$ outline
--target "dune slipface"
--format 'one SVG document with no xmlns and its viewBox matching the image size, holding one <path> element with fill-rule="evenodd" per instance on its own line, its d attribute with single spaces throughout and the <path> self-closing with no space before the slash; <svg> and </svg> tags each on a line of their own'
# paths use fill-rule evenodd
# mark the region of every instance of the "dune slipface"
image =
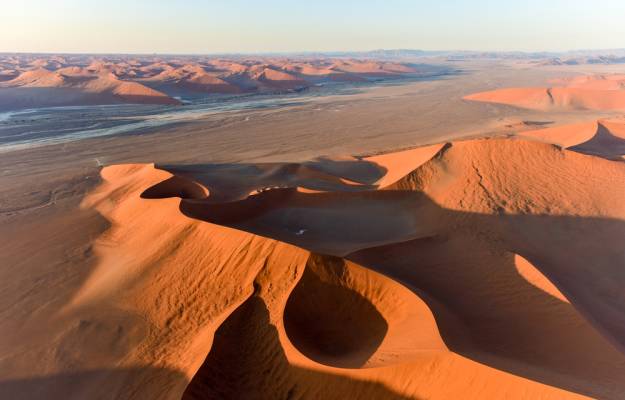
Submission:
<svg viewBox="0 0 625 400">
<path fill-rule="evenodd" d="M 618 118 L 613 119 L 606 119 L 569 125 L 564 125 L 556 127 L 523 132 L 518 136 L 555 144 L 573 151 L 605 158 L 620 161 L 625 153 L 625 120 Z"/>
<path fill-rule="evenodd" d="M 102 384 L 110 384 L 110 398 L 134 398 L 136 393 L 161 398 L 314 398 L 481 399 L 485 398 L 620 399 L 625 391 L 625 305 L 622 296 L 624 262 L 622 240 L 625 235 L 625 163 L 606 159 L 604 127 L 615 138 L 623 133 L 617 120 L 575 126 L 580 132 L 569 150 L 543 141 L 560 141 L 560 133 L 532 131 L 534 138 L 484 139 L 450 143 L 364 158 L 322 158 L 302 163 L 165 165 L 142 164 L 107 166 L 102 171 L 103 182 L 83 201 L 83 209 L 96 209 L 112 225 L 93 245 L 99 263 L 63 311 L 64 318 L 114 305 L 142 321 L 131 350 L 118 358 L 116 374 L 98 373 L 97 378 L 73 381 L 81 394 L 101 393 Z M 9 392 L 20 396 L 26 389 L 54 393 L 59 387 L 46 382 L 35 385 L 4 385 Z M 80 349 L 81 329 L 58 335 Z"/>
</svg>

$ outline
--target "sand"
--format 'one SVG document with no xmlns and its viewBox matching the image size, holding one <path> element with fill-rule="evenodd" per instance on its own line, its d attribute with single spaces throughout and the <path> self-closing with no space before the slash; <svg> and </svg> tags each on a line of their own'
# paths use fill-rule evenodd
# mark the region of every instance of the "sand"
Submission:
<svg viewBox="0 0 625 400">
<path fill-rule="evenodd" d="M 228 125 L 209 120 L 160 134 L 102 139 L 8 153 L 2 157 L 0 269 L 0 302 L 7 305 L 0 320 L 0 393 L 6 398 L 155 398 L 170 399 L 225 398 L 570 399 L 585 398 L 622 399 L 625 392 L 625 308 L 621 297 L 625 208 L 625 165 L 620 157 L 625 124 L 617 117 L 588 113 L 536 113 L 462 101 L 463 93 L 454 92 L 455 117 L 448 122 L 466 127 L 455 134 L 431 130 L 426 120 L 418 128 L 400 119 L 420 102 L 458 85 L 453 81 L 385 89 L 340 100 L 328 99 L 302 107 L 229 116 Z M 343 120 L 343 130 L 330 133 L 360 143 L 292 151 L 319 140 L 309 129 L 326 129 Z M 405 150 L 386 153 L 380 143 L 404 144 Z M 323 107 L 330 117 L 307 129 L 319 114 L 314 108 Z M 210 148 L 232 159 L 205 158 Z M 287 130 L 294 140 L 275 152 Z M 442 108 L 423 113 L 440 122 Z M 108 166 L 98 167 L 92 157 L 101 157 Z M 166 134 L 172 142 L 155 146 Z M 358 134 L 376 136 L 367 143 Z M 431 132 L 409 141 L 420 130 Z"/>
<path fill-rule="evenodd" d="M 606 110 L 625 110 L 625 77 L 621 73 L 612 75 L 578 76 L 574 78 L 551 80 L 557 86 L 547 87 L 519 88 L 506 88 L 472 94 L 464 98 L 468 100 L 505 104 L 524 108 L 542 110 L 570 108 L 575 109 Z"/>
<path fill-rule="evenodd" d="M 596 293 L 617 293 L 621 285 L 618 261 L 625 213 L 621 200 L 625 193 L 616 183 L 625 179 L 625 164 L 514 138 L 467 141 L 380 156 L 390 176 L 397 161 L 418 159 L 417 166 L 393 184 L 364 191 L 343 190 L 339 185 L 310 194 L 287 187 L 252 193 L 239 200 L 241 189 L 215 186 L 218 198 L 211 200 L 214 184 L 197 171 L 203 167 L 183 168 L 179 180 L 171 180 L 176 168 L 159 169 L 150 164 L 108 166 L 101 171 L 102 181 L 80 204 L 84 212 L 98 211 L 111 225 L 93 244 L 97 262 L 79 289 L 56 315 L 63 342 L 74 343 L 81 333 L 98 332 L 104 346 L 114 344 L 122 330 L 129 350 L 118 366 L 158 365 L 181 373 L 166 379 L 147 369 L 129 373 L 114 395 L 157 393 L 166 398 L 252 398 L 364 396 L 367 392 L 390 398 L 492 398 L 502 393 L 511 398 L 575 398 L 580 395 L 619 399 L 625 365 L 622 353 L 625 321 L 618 296 L 598 297 Z M 104 308 L 116 305 L 146 321 L 137 326 L 107 319 L 81 319 L 74 325 L 61 323 L 88 311 L 105 316 Z M 317 172 L 335 176 L 351 175 L 365 181 L 360 160 L 354 159 Z M 30 387 L 14 384 L 4 387 L 12 393 L 32 395 Z M 78 393 L 95 395 L 99 390 L 86 378 Z M 220 170 L 221 177 L 238 176 L 240 169 Z M 374 167 L 369 180 L 381 181 Z M 103 373 L 104 382 L 117 377 Z"/>
<path fill-rule="evenodd" d="M 404 62 L 391 63 L 377 60 L 311 58 L 293 60 L 289 58 L 271 58 L 259 56 L 242 60 L 227 60 L 210 57 L 165 58 L 144 56 L 134 60 L 127 56 L 85 56 L 77 55 L 65 58 L 52 55 L 42 56 L 33 60 L 29 55 L 0 55 L 0 109 L 17 109 L 56 106 L 127 103 L 177 105 L 181 104 L 179 97 L 194 98 L 215 95 L 247 93 L 263 93 L 267 94 L 300 91 L 316 85 L 337 81 L 352 82 L 365 82 L 372 78 L 382 78 L 387 79 L 424 76 L 428 71 L 424 68 L 417 69 Z"/>
<path fill-rule="evenodd" d="M 41 68 L 26 71 L 11 80 L 0 83 L 0 108 L 18 108 L 80 104 L 107 104 L 123 102 L 136 103 L 176 105 L 181 103 L 159 91 L 149 88 L 137 82 L 123 81 L 111 72 L 101 72 L 96 74 L 79 67 L 71 68 L 72 67 L 51 71 Z"/>
<path fill-rule="evenodd" d="M 567 149 L 581 153 L 593 155 L 614 160 L 620 160 L 625 154 L 625 120 L 621 119 L 611 119 L 609 120 L 601 120 L 569 125 L 564 125 L 556 127 L 529 131 L 520 133 L 519 136 L 539 140 L 544 142 L 556 144 Z"/>
</svg>

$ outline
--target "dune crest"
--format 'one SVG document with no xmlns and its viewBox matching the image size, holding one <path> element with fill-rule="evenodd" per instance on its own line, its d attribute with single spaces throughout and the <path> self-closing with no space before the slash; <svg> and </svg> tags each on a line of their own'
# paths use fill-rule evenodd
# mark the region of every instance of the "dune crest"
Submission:
<svg viewBox="0 0 625 400">
<path fill-rule="evenodd" d="M 533 285 L 539 288 L 545 292 L 565 302 L 568 302 L 564 295 L 543 275 L 528 261 L 524 258 L 518 255 L 514 255 L 514 261 L 517 272 Z"/>
<path fill-rule="evenodd" d="M 385 169 L 387 172 L 383 177 L 375 183 L 382 188 L 393 184 L 414 170 L 434 157 L 446 144 L 436 144 L 428 146 L 397 152 L 368 157 L 365 158 L 366 161 L 373 162 Z"/>
</svg>

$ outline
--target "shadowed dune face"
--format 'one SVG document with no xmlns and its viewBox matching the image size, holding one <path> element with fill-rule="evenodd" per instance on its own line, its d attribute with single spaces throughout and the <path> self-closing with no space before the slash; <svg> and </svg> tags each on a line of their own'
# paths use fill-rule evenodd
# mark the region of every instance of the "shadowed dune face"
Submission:
<svg viewBox="0 0 625 400">
<path fill-rule="evenodd" d="M 132 368 L 99 369 L 61 374 L 56 374 L 15 379 L 0 380 L 0 396 L 4 399 L 69 399 L 73 400 L 88 399 L 100 399 L 129 398 L 128 393 L 141 393 L 141 398 L 160 398 L 174 381 L 177 385 L 184 384 L 187 378 L 182 372 L 171 369 L 146 366 L 137 366 Z M 146 381 L 157 381 L 164 382 L 164 385 L 151 385 L 139 384 Z"/>
<path fill-rule="evenodd" d="M 382 275 L 337 257 L 310 255 L 305 272 L 289 297 L 284 312 L 285 331 L 290 341 L 306 356 L 323 364 L 339 367 L 358 368 L 370 368 L 409 361 L 422 352 L 447 350 L 441 339 L 430 309 L 420 298 L 406 288 Z"/>
<path fill-rule="evenodd" d="M 324 259 L 309 260 L 305 273 L 289 298 L 284 313 L 285 328 L 290 340 L 307 356 L 322 363 L 342 367 L 361 367 L 377 349 L 388 331 L 388 325 L 383 316 L 367 298 L 351 288 L 338 282 L 332 282 L 332 278 L 323 275 L 332 274 L 336 277 L 346 273 L 342 259 L 331 259 L 327 260 L 331 265 L 323 266 Z"/>
<path fill-rule="evenodd" d="M 494 250 L 488 243 L 467 233 L 459 233 L 455 235 L 425 239 L 360 251 L 346 257 L 362 265 L 384 273 L 401 282 L 409 283 L 418 289 L 433 312 L 445 344 L 453 351 L 485 364 L 536 381 L 593 397 L 618 398 L 620 387 L 618 375 L 625 365 L 623 356 L 580 312 L 569 303 L 569 299 L 582 300 L 571 293 L 567 299 L 534 265 L 547 266 L 543 259 L 536 259 L 533 265 L 512 252 Z M 564 219 L 538 222 L 543 228 L 548 225 L 572 226 L 574 222 Z M 476 218 L 475 223 L 488 224 L 488 219 Z M 596 286 L 594 282 L 588 282 L 584 289 Z M 593 315 L 584 313 L 592 321 L 596 308 Z M 572 273 L 565 269 L 559 274 Z"/>
<path fill-rule="evenodd" d="M 587 141 L 569 147 L 570 150 L 586 154 L 601 156 L 611 159 L 621 159 L 625 153 L 625 138 L 622 133 L 625 124 L 622 120 L 618 124 L 600 121 L 595 135 Z"/>
<path fill-rule="evenodd" d="M 367 380 L 360 380 L 326 372 L 291 366 L 280 342 L 278 329 L 271 324 L 269 312 L 261 297 L 252 296 L 241 305 L 216 331 L 213 345 L 209 353 L 183 394 L 182 399 L 266 399 L 340 398 L 344 395 L 356 398 L 412 399 L 416 397 L 402 395 L 388 388 L 383 384 Z"/>
<path fill-rule="evenodd" d="M 260 193 L 272 189 L 296 189 L 301 192 L 311 193 L 322 192 L 352 192 L 367 191 L 387 186 L 395 182 L 433 157 L 440 151 L 443 144 L 417 148 L 396 153 L 361 158 L 347 157 L 336 159 L 324 157 L 302 163 L 233 164 L 169 165 L 156 165 L 157 168 L 168 172 L 181 181 L 172 184 L 168 183 L 164 187 L 173 188 L 178 185 L 189 189 L 191 184 L 201 187 L 210 192 L 210 197 L 178 196 L 184 198 L 202 198 L 213 203 L 233 202 L 246 199 L 251 195 Z M 155 189 L 145 196 L 152 196 L 161 189 Z"/>
<path fill-rule="evenodd" d="M 317 161 L 300 164 L 292 163 L 280 163 L 249 165 L 241 164 L 219 165 L 200 165 L 180 166 L 158 165 L 158 168 L 201 186 L 210 192 L 210 196 L 205 200 L 215 203 L 233 202 L 246 199 L 251 195 L 276 188 L 293 189 L 310 192 L 327 191 L 355 191 L 373 189 L 372 185 L 365 182 L 370 175 L 377 176 L 383 175 L 383 170 L 375 164 L 354 159 L 343 161 L 323 159 Z"/>
<path fill-rule="evenodd" d="M 601 157 L 613 160 L 621 161 L 625 153 L 625 120 L 621 119 L 608 119 L 569 125 L 565 125 L 551 128 L 542 129 L 520 133 L 519 136 L 559 145 L 572 151 Z"/>
<path fill-rule="evenodd" d="M 173 176 L 158 184 L 153 186 L 141 194 L 141 197 L 147 199 L 158 199 L 174 197 L 178 197 L 184 199 L 203 199 L 207 198 L 209 194 L 207 189 L 196 183 L 187 179 L 177 176 Z"/>
<path fill-rule="evenodd" d="M 621 296 L 623 261 L 622 239 L 625 235 L 625 188 L 617 183 L 625 181 L 625 164 L 568 151 L 549 144 L 513 139 L 460 141 L 435 152 L 432 158 L 383 190 L 302 193 L 293 188 L 268 190 L 228 204 L 199 199 L 181 199 L 180 210 L 188 217 L 235 228 L 296 245 L 320 254 L 309 258 L 306 271 L 284 304 L 284 344 L 287 339 L 307 359 L 323 365 L 375 372 L 379 366 L 414 365 L 424 358 L 454 352 L 480 363 L 552 387 L 593 397 L 616 398 L 624 389 L 621 377 L 625 370 L 625 357 L 616 348 L 625 349 L 625 315 Z M 419 317 L 400 318 L 393 308 L 398 302 L 367 288 L 390 286 L 384 279 L 357 277 L 360 264 L 405 284 L 388 290 L 390 294 L 408 290 L 419 299 L 406 309 L 419 308 L 434 315 L 436 322 L 428 325 L 427 318 L 414 325 L 405 322 Z M 352 321 L 342 320 L 343 308 L 351 310 Z M 416 341 L 406 339 L 425 326 L 432 328 L 421 330 Z M 444 343 L 436 341 L 439 331 Z M 354 336 L 366 329 L 367 335 Z"/>
</svg>

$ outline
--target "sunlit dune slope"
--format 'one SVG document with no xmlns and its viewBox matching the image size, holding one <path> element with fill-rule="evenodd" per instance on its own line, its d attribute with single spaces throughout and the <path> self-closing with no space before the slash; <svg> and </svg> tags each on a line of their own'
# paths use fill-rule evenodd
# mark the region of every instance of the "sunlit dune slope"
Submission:
<svg viewBox="0 0 625 400">
<path fill-rule="evenodd" d="M 92 363 L 82 367 L 98 371 L 72 383 L 82 395 L 99 394 L 103 384 L 110 385 L 109 398 L 252 398 L 357 398 L 436 399 L 533 398 L 556 399 L 591 398 L 620 399 L 625 391 L 625 311 L 621 293 L 623 261 L 622 239 L 625 235 L 625 163 L 568 150 L 535 139 L 508 138 L 463 141 L 362 158 L 321 158 L 304 163 L 164 165 L 139 164 L 104 167 L 101 183 L 83 202 L 84 210 L 97 210 L 111 225 L 93 244 L 94 269 L 50 325 L 59 341 L 58 353 L 90 351 Z M 11 375 L 1 388 L 29 399 L 43 392 L 62 398 L 63 387 L 38 378 L 29 386 Z M 616 121 L 602 121 L 597 125 L 582 126 L 577 142 L 592 140 L 594 127 L 604 126 L 616 137 L 622 133 Z M 20 359 L 41 358 L 50 343 L 34 339 Z M 72 368 L 66 358 L 43 362 L 48 375 Z M 94 333 L 81 320 L 97 323 L 102 336 L 97 350 L 87 344 Z M 121 351 L 115 338 L 118 327 L 136 333 Z M 550 140 L 545 131 L 537 137 Z"/>
<path fill-rule="evenodd" d="M 566 109 L 611 110 L 625 110 L 625 77 L 621 75 L 599 75 L 595 76 L 583 76 L 570 79 L 553 80 L 554 87 L 515 88 L 506 88 L 472 94 L 464 97 L 468 100 L 504 104 L 523 108 L 541 110 Z"/>
</svg>

